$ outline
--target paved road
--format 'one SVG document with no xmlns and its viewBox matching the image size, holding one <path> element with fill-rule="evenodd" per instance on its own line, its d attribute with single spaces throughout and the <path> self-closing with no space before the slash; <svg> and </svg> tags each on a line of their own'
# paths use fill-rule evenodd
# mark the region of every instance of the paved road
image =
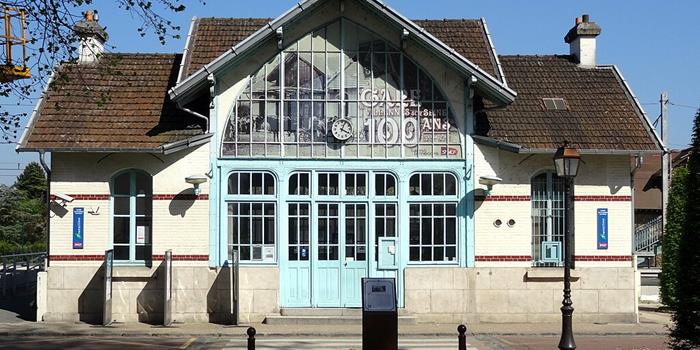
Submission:
<svg viewBox="0 0 700 350">
<path fill-rule="evenodd" d="M 634 336 L 630 335 L 620 336 L 611 336 L 576 336 L 575 339 L 578 349 L 613 350 L 662 350 L 667 349 L 665 337 L 655 336 Z M 481 339 L 489 344 L 490 348 L 501 350 L 527 350 L 556 349 L 559 341 L 559 337 L 545 336 L 498 336 L 487 339 Z"/>
<path fill-rule="evenodd" d="M 256 341 L 256 349 L 301 349 L 361 349 L 361 338 L 357 337 L 338 337 L 332 338 L 308 337 L 306 338 L 266 339 L 263 338 Z M 405 337 L 399 340 L 399 348 L 409 350 L 448 349 L 453 350 L 457 349 L 457 341 L 456 337 L 453 339 L 421 337 L 409 338 Z M 219 342 L 212 344 L 193 343 L 189 349 L 209 349 L 212 345 L 214 349 L 233 350 L 246 349 L 246 341 L 243 339 L 239 340 L 228 340 Z M 468 350 L 477 350 L 477 348 L 468 344 Z"/>
<path fill-rule="evenodd" d="M 128 349 L 143 350 L 157 350 L 186 349 L 187 345 L 188 339 L 161 337 L 143 337 L 139 338 L 125 337 L 64 337 L 4 337 L 0 338 L 0 349 L 7 350 L 48 350 L 61 349 L 84 350 L 124 350 Z"/>
</svg>

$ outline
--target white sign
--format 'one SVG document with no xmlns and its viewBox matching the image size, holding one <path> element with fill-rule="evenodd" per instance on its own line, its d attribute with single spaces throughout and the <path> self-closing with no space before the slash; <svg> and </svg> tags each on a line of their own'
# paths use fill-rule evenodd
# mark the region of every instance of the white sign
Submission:
<svg viewBox="0 0 700 350">
<path fill-rule="evenodd" d="M 147 226 L 137 226 L 136 239 L 136 244 L 148 244 L 147 240 L 148 228 Z"/>
</svg>

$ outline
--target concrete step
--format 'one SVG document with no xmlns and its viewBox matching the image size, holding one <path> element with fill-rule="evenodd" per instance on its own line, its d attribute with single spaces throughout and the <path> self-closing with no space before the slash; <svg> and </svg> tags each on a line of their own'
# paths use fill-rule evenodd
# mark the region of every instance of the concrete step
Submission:
<svg viewBox="0 0 700 350">
<path fill-rule="evenodd" d="M 362 315 L 354 316 L 293 316 L 271 315 L 266 317 L 264 323 L 271 325 L 358 325 L 362 324 Z M 417 323 L 417 318 L 414 316 L 399 316 L 398 319 L 399 325 L 411 325 Z"/>
<path fill-rule="evenodd" d="M 279 311 L 281 316 L 362 316 L 362 308 L 283 308 Z M 412 316 L 403 308 L 399 308 L 398 311 L 399 316 Z"/>
</svg>

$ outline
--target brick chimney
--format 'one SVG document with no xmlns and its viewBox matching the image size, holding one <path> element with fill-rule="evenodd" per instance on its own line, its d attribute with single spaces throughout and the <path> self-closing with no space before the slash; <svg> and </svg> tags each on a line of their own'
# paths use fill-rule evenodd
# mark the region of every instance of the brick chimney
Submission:
<svg viewBox="0 0 700 350">
<path fill-rule="evenodd" d="M 108 38 L 108 34 L 103 27 L 99 25 L 97 11 L 89 10 L 83 13 L 83 19 L 75 24 L 73 28 L 80 40 L 78 64 L 83 64 L 96 62 L 104 51 L 104 45 Z"/>
<path fill-rule="evenodd" d="M 591 68 L 596 66 L 596 37 L 601 34 L 602 30 L 595 22 L 590 22 L 590 17 L 588 14 L 584 14 L 581 18 L 576 18 L 575 26 L 569 30 L 564 39 L 570 46 L 570 54 L 574 56 L 579 64 L 580 67 Z"/>
</svg>

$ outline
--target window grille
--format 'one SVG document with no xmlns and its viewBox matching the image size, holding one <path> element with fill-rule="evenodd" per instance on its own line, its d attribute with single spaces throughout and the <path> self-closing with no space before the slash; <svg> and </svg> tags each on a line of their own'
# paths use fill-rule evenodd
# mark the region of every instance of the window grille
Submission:
<svg viewBox="0 0 700 350">
<path fill-rule="evenodd" d="M 565 228 L 565 202 L 564 179 L 556 176 L 554 172 L 547 172 L 534 177 L 531 182 L 532 228 L 532 260 L 533 266 L 562 266 Z"/>
</svg>

